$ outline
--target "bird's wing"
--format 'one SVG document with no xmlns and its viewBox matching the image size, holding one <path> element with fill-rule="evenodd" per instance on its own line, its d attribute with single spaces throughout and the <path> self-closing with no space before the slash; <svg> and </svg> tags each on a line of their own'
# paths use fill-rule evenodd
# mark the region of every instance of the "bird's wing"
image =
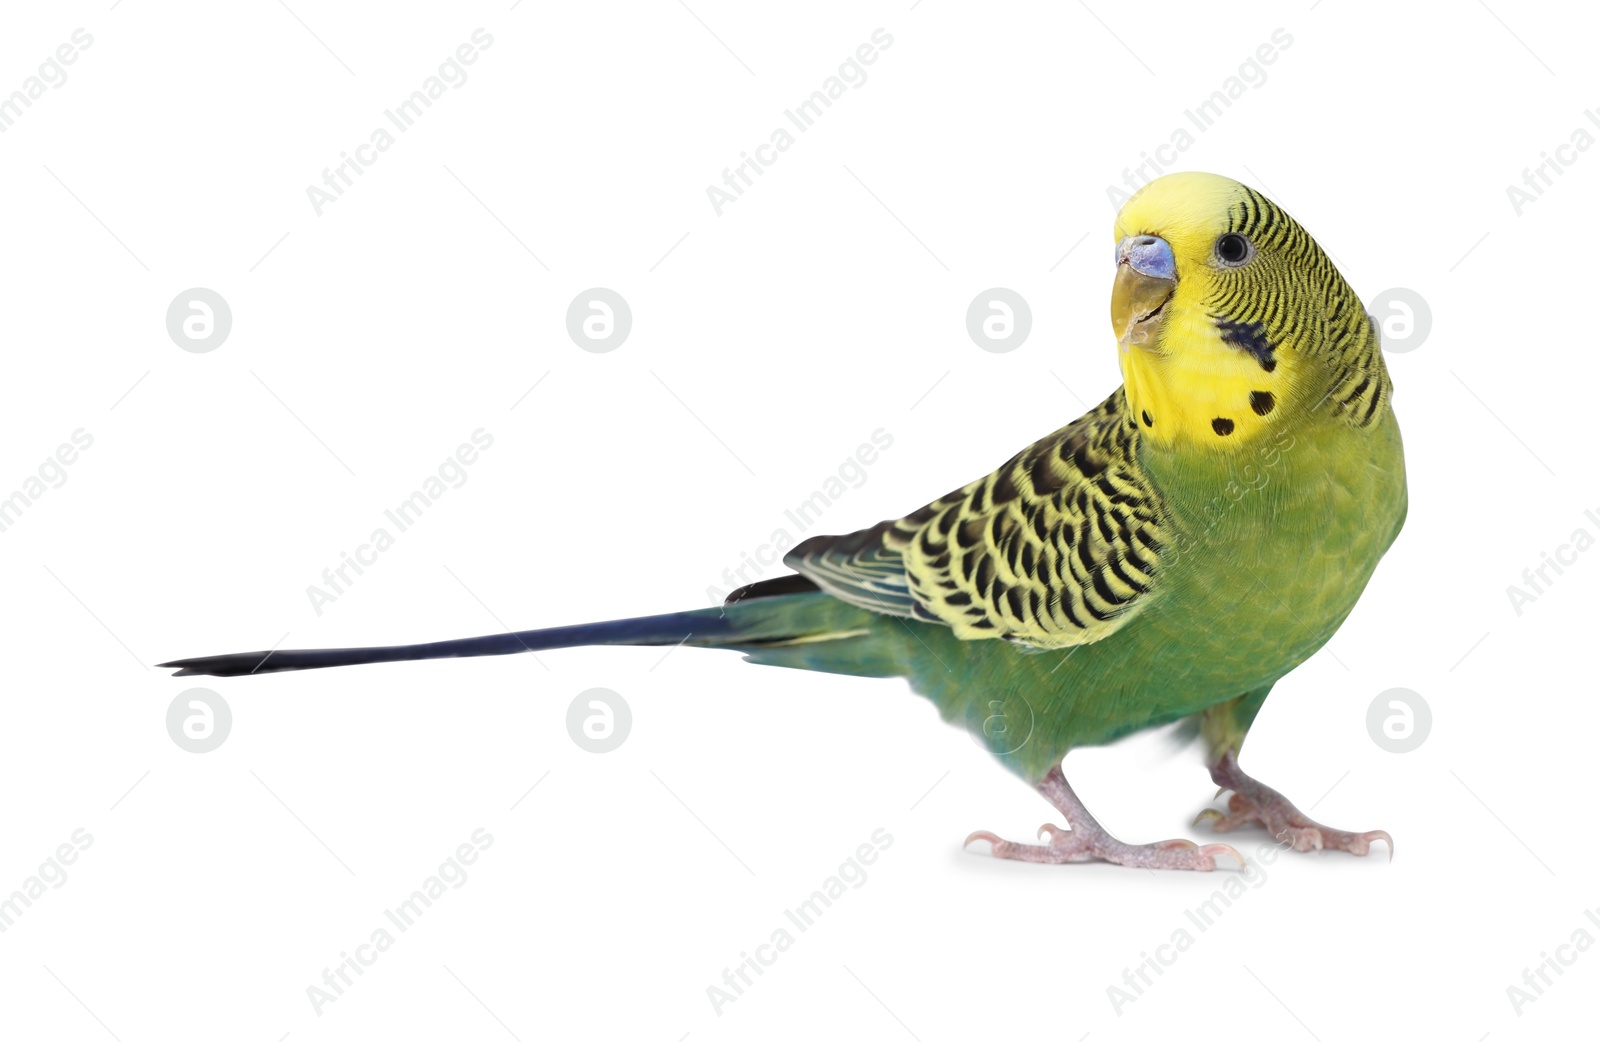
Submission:
<svg viewBox="0 0 1600 1042">
<path fill-rule="evenodd" d="M 1138 435 L 1121 388 L 1096 409 L 1017 454 L 994 473 L 930 503 L 906 517 L 847 535 L 812 537 L 785 556 L 785 563 L 837 598 L 874 611 L 949 625 L 961 639 L 1002 638 L 1038 648 L 1058 648 L 1097 641 L 1115 631 L 1143 606 L 1156 582 L 1164 513 L 1158 491 L 1143 470 L 1135 452 Z"/>
</svg>

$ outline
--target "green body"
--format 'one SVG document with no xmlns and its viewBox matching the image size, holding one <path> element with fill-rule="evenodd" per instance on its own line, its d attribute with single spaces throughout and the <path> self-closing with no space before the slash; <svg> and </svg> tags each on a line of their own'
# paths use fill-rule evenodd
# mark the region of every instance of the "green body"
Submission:
<svg viewBox="0 0 1600 1042">
<path fill-rule="evenodd" d="M 980 736 L 1007 766 L 1034 784 L 1069 751 L 1214 709 L 1202 725 L 1212 748 L 1237 747 L 1271 685 L 1321 648 L 1343 622 L 1402 525 L 1407 505 L 1401 438 L 1387 405 L 1382 420 L 1360 431 L 1325 417 L 1297 417 L 1247 455 L 1166 455 L 1144 442 L 1140 459 L 1158 485 L 1179 532 L 1175 553 L 1163 555 L 1161 586 L 1138 616 L 1103 640 L 1061 650 L 1037 651 L 999 640 L 958 640 L 948 627 L 865 611 L 820 593 L 768 598 L 728 608 L 736 626 L 747 617 L 756 629 L 795 632 L 864 628 L 860 637 L 743 650 L 756 662 L 857 675 L 904 677 L 950 721 Z"/>
</svg>

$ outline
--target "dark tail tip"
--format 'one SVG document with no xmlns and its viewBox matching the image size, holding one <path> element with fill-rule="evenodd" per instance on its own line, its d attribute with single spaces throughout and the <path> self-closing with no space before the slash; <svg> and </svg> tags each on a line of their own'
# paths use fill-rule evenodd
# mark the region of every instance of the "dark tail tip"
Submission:
<svg viewBox="0 0 1600 1042">
<path fill-rule="evenodd" d="M 292 665 L 273 665 L 273 652 L 238 653 L 182 659 L 157 664 L 157 668 L 169 668 L 175 670 L 174 676 L 205 676 L 230 677 L 300 668 L 305 668 Z"/>
</svg>

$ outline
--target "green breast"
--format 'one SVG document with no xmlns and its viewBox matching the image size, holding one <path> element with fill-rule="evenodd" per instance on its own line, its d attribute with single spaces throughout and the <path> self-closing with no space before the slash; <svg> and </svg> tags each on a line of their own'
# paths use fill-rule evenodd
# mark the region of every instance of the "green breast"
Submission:
<svg viewBox="0 0 1600 1042">
<path fill-rule="evenodd" d="M 1381 558 L 1399 532 L 1407 509 L 1402 444 L 1392 412 L 1364 431 L 1340 423 L 1308 424 L 1265 439 L 1245 458 L 1176 466 L 1173 460 L 1149 460 L 1182 530 L 1171 571 L 1163 554 L 1164 596 L 1139 639 L 1152 653 L 1158 645 L 1182 645 L 1190 663 L 1185 667 L 1163 653 L 1154 662 L 1210 692 L 1205 705 L 1282 677 L 1327 642 L 1351 610 Z M 1159 699 L 1186 696 L 1157 687 L 1150 692 Z"/>
<path fill-rule="evenodd" d="M 1393 416 L 1386 408 L 1383 420 L 1359 431 L 1338 421 L 1301 425 L 1291 434 L 1262 438 L 1248 455 L 1183 459 L 1146 452 L 1143 462 L 1160 487 L 1174 520 L 1174 538 L 1161 557 L 1159 588 L 1133 621 L 1097 643 L 1056 651 L 1028 651 L 1000 641 L 958 641 L 943 627 L 893 620 L 878 636 L 904 645 L 900 658 L 915 689 L 936 702 L 945 718 L 966 727 L 1021 776 L 1035 782 L 1072 747 L 1105 743 L 1131 731 L 1170 722 L 1280 678 L 1324 645 L 1346 617 L 1405 519 L 1406 497 L 1401 438 Z"/>
</svg>

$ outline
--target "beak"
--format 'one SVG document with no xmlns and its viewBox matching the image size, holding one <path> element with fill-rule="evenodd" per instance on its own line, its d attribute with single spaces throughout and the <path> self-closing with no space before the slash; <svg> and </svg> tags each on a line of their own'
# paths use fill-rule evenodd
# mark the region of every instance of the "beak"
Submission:
<svg viewBox="0 0 1600 1042">
<path fill-rule="evenodd" d="M 1111 316 L 1114 331 L 1125 351 L 1133 344 L 1149 344 L 1164 317 L 1164 309 L 1177 284 L 1174 256 L 1170 245 L 1159 237 L 1147 235 L 1125 237 L 1118 245 L 1116 274 L 1111 299 Z"/>
</svg>

